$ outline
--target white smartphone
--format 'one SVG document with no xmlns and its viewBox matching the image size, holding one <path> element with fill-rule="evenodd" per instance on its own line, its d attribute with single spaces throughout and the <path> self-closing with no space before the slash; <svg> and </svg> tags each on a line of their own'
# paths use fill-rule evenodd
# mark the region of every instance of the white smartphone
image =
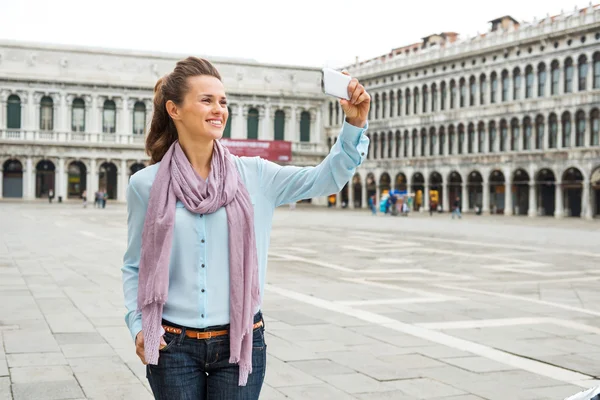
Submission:
<svg viewBox="0 0 600 400">
<path fill-rule="evenodd" d="M 342 73 L 330 68 L 322 68 L 322 89 L 325 94 L 333 96 L 339 98 L 343 99 L 350 100 L 348 92 L 348 86 L 351 80 L 350 76 L 342 74 Z"/>
</svg>

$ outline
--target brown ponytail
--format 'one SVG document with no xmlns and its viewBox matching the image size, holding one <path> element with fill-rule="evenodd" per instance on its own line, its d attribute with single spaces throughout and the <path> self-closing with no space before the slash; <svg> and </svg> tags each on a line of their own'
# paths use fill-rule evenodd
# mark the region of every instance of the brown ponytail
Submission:
<svg viewBox="0 0 600 400">
<path fill-rule="evenodd" d="M 215 77 L 221 81 L 221 76 L 215 67 L 207 60 L 194 57 L 189 57 L 176 63 L 174 71 L 158 80 L 154 89 L 153 115 L 150 128 L 146 140 L 146 152 L 151 158 L 150 164 L 154 164 L 161 161 L 163 157 L 170 147 L 178 138 L 177 130 L 173 121 L 166 110 L 166 104 L 168 100 L 173 101 L 176 105 L 180 106 L 183 102 L 184 97 L 188 90 L 187 78 L 195 76 L 207 75 Z"/>
</svg>

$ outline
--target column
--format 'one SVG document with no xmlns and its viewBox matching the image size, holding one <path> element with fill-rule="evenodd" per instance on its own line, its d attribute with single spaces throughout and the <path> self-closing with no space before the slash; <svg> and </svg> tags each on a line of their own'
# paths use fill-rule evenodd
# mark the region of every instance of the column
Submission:
<svg viewBox="0 0 600 400">
<path fill-rule="evenodd" d="M 489 182 L 487 176 L 484 176 L 482 186 L 483 193 L 482 194 L 482 213 L 485 214 L 489 214 L 490 198 L 489 200 L 490 191 Z"/>
<path fill-rule="evenodd" d="M 564 133 L 563 126 L 561 118 L 562 118 L 561 113 L 557 114 L 557 139 L 556 148 L 559 149 L 563 148 L 563 141 Z"/>
<path fill-rule="evenodd" d="M 6 124 L 6 116 L 7 104 L 6 102 L 8 93 L 4 91 L 0 90 L 0 130 L 5 129 L 7 125 Z"/>
<path fill-rule="evenodd" d="M 0 199 L 4 198 L 3 197 L 3 170 L 1 166 L 0 167 Z"/>
<path fill-rule="evenodd" d="M 316 122 L 316 114 L 317 113 L 312 110 L 310 112 L 310 118 L 309 141 L 311 143 L 318 143 L 316 142 L 317 130 L 318 130 Z"/>
<path fill-rule="evenodd" d="M 429 192 L 430 190 L 428 182 L 425 182 L 424 188 L 423 199 L 424 211 L 429 211 L 430 207 L 430 194 Z"/>
<path fill-rule="evenodd" d="M 591 117 L 591 113 L 590 109 L 586 109 L 585 111 L 584 109 L 585 115 L 585 125 L 584 138 L 583 147 L 587 148 L 591 147 L 591 132 L 592 128 Z M 589 85 L 589 78 L 588 80 L 588 87 Z M 590 69 L 589 67 L 588 70 Z"/>
<path fill-rule="evenodd" d="M 259 108 L 261 112 L 260 113 L 259 128 L 260 126 L 259 140 L 274 140 L 273 136 L 269 131 L 271 127 L 275 124 L 270 116 L 271 106 L 268 104 L 263 105 L 265 106 Z"/>
<path fill-rule="evenodd" d="M 461 198 L 461 212 L 464 212 L 470 210 L 469 203 L 469 190 L 468 192 L 469 187 L 467 181 L 468 175 L 463 175 L 463 182 L 461 186 L 462 193 Z"/>
<path fill-rule="evenodd" d="M 121 133 L 122 135 L 126 135 L 133 136 L 133 127 L 131 121 L 130 123 L 133 110 L 135 99 L 129 99 L 128 97 L 124 96 L 122 100 L 122 110 L 120 114 L 120 122 L 121 122 L 120 126 L 117 130 L 117 133 Z"/>
<path fill-rule="evenodd" d="M 573 149 L 575 148 L 577 133 L 577 118 L 576 120 L 577 109 L 572 109 L 571 111 L 570 109 L 571 119 L 571 127 L 570 144 L 570 148 Z"/>
<path fill-rule="evenodd" d="M 68 114 L 69 108 L 67 102 L 67 96 L 65 93 L 61 93 L 60 96 L 60 110 L 61 110 L 60 114 L 61 114 L 59 131 L 62 132 L 66 132 L 70 131 L 69 124 L 69 118 Z"/>
<path fill-rule="evenodd" d="M 450 141 L 449 129 L 446 128 L 445 133 L 445 139 L 443 149 L 444 154 L 442 155 L 446 156 L 449 155 L 449 151 L 450 149 L 449 145 Z M 445 210 L 446 210 L 445 206 L 444 209 Z"/>
<path fill-rule="evenodd" d="M 323 112 L 322 107 L 318 107 L 316 111 L 315 120 L 315 128 L 314 130 L 315 134 L 311 136 L 311 142 L 322 144 L 323 142 L 323 129 L 322 116 Z"/>
<path fill-rule="evenodd" d="M 474 135 L 473 152 L 474 154 L 478 154 L 479 152 L 479 135 L 480 137 L 479 126 L 477 125 L 475 126 L 474 127 Z M 485 137 L 485 132 L 484 134 L 484 139 Z"/>
<path fill-rule="evenodd" d="M 592 208 L 590 192 L 590 182 L 584 180 L 583 184 L 582 197 L 582 205 L 581 218 L 590 220 L 593 218 L 592 213 Z"/>
<path fill-rule="evenodd" d="M 29 130 L 36 130 L 35 121 L 35 105 L 34 92 L 29 90 L 28 95 L 26 111 L 24 116 L 25 118 L 23 122 L 22 128 Z"/>
<path fill-rule="evenodd" d="M 366 178 L 362 177 L 361 178 L 361 183 L 362 181 L 361 190 L 361 208 L 368 208 L 367 193 L 367 187 Z"/>
<path fill-rule="evenodd" d="M 35 196 L 34 197 L 35 183 L 35 176 L 33 168 L 33 161 L 31 157 L 32 156 L 28 156 L 26 162 L 26 167 L 25 167 L 23 183 L 24 187 L 23 193 L 23 197 L 28 200 L 32 200 Z"/>
<path fill-rule="evenodd" d="M 120 202 L 126 202 L 126 189 L 128 185 L 127 168 L 127 160 L 123 159 L 120 166 L 119 173 L 117 189 L 117 200 Z"/>
<path fill-rule="evenodd" d="M 99 108 L 98 103 L 99 103 L 97 94 L 96 95 L 91 96 L 91 106 L 89 118 L 89 125 L 86 120 L 86 131 L 94 133 L 97 133 L 101 131 L 98 120 L 99 118 Z M 86 112 L 88 111 L 86 108 Z M 87 108 L 87 101 L 86 106 Z"/>
<path fill-rule="evenodd" d="M 301 122 L 301 115 L 304 110 L 302 109 L 298 109 L 297 108 L 295 117 L 296 117 L 294 142 L 300 142 L 301 132 L 300 126 Z"/>
<path fill-rule="evenodd" d="M 501 133 L 500 121 L 498 119 L 495 124 L 496 130 L 496 139 L 494 145 L 494 153 L 499 153 L 500 149 Z"/>
<path fill-rule="evenodd" d="M 354 190 L 353 183 L 354 177 L 352 177 L 348 183 L 348 208 L 352 209 L 356 208 L 354 206 Z"/>
<path fill-rule="evenodd" d="M 297 133 L 298 133 L 297 112 L 298 111 L 296 106 L 292 104 L 291 109 L 290 117 L 291 115 L 291 121 L 289 125 L 289 135 L 290 136 L 286 135 L 288 140 L 292 142 L 296 142 L 299 141 Z"/>
<path fill-rule="evenodd" d="M 529 202 L 528 209 L 528 216 L 531 217 L 536 217 L 537 215 L 536 187 L 535 180 L 531 179 L 529 183 L 529 193 L 528 204 Z"/>
<path fill-rule="evenodd" d="M 233 116 L 231 130 L 231 139 L 245 139 L 247 136 L 246 127 L 247 129 L 247 124 L 245 123 L 244 114 L 245 104 L 237 104 L 233 111 L 232 109 Z"/>
<path fill-rule="evenodd" d="M 510 171 L 504 171 L 504 175 L 507 179 L 505 183 L 505 202 L 504 215 L 513 215 L 512 189 L 512 185 Z"/>
<path fill-rule="evenodd" d="M 555 218 L 562 218 L 564 214 L 563 194 L 562 185 L 560 181 L 556 181 L 555 186 L 555 212 L 554 214 Z"/>
<path fill-rule="evenodd" d="M 443 212 L 447 212 L 451 211 L 449 205 L 449 188 L 448 184 L 444 183 L 443 185 L 442 196 L 442 200 Z"/>
<path fill-rule="evenodd" d="M 92 199 L 95 194 L 98 190 L 98 177 L 96 169 L 96 161 L 93 157 L 90 161 L 90 167 L 87 171 L 86 187 L 88 199 Z"/>
</svg>

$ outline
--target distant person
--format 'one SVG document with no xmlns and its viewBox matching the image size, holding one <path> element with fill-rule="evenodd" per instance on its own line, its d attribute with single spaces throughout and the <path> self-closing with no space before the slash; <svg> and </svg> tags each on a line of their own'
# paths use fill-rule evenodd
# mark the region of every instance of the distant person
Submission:
<svg viewBox="0 0 600 400">
<path fill-rule="evenodd" d="M 454 202 L 454 208 L 452 214 L 452 219 L 456 218 L 454 217 L 456 216 L 460 219 L 462 218 L 461 211 L 461 205 L 460 198 L 457 196 Z"/>
<path fill-rule="evenodd" d="M 366 157 L 369 141 L 365 134 L 371 98 L 356 79 L 351 79 L 347 89 L 351 100 L 339 100 L 345 116 L 340 133 L 328 156 L 316 167 L 281 166 L 257 157 L 235 157 L 220 142 L 229 117 L 225 90 L 219 72 L 206 60 L 190 57 L 177 63 L 174 71 L 158 80 L 155 86 L 152 122 L 146 140 L 146 149 L 151 158 L 151 165 L 132 176 L 127 189 L 128 221 L 128 241 L 122 271 L 126 318 L 140 360 L 147 365 L 146 375 L 156 400 L 199 399 L 255 400 L 259 398 L 267 366 L 263 316 L 261 310 L 272 218 L 276 207 L 293 202 L 340 192 Z"/>
<path fill-rule="evenodd" d="M 81 197 L 83 202 L 83 208 L 87 208 L 87 192 L 85 189 L 82 193 Z"/>
<path fill-rule="evenodd" d="M 54 197 L 54 193 L 53 189 L 50 189 L 48 193 L 49 204 L 50 203 L 52 203 Z"/>
</svg>

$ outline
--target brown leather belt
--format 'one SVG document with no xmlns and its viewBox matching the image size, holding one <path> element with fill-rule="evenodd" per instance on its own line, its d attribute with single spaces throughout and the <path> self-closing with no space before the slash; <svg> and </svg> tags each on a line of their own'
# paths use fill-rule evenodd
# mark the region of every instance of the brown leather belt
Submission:
<svg viewBox="0 0 600 400">
<path fill-rule="evenodd" d="M 186 336 L 190 338 L 199 339 L 209 339 L 215 337 L 223 336 L 228 334 L 228 330 L 212 331 L 208 331 L 204 332 L 202 331 L 186 330 Z M 169 326 L 163 325 L 164 330 L 167 332 L 178 335 L 182 333 L 182 329 Z M 263 326 L 263 321 L 261 320 L 253 325 L 253 329 L 257 329 Z"/>
</svg>

